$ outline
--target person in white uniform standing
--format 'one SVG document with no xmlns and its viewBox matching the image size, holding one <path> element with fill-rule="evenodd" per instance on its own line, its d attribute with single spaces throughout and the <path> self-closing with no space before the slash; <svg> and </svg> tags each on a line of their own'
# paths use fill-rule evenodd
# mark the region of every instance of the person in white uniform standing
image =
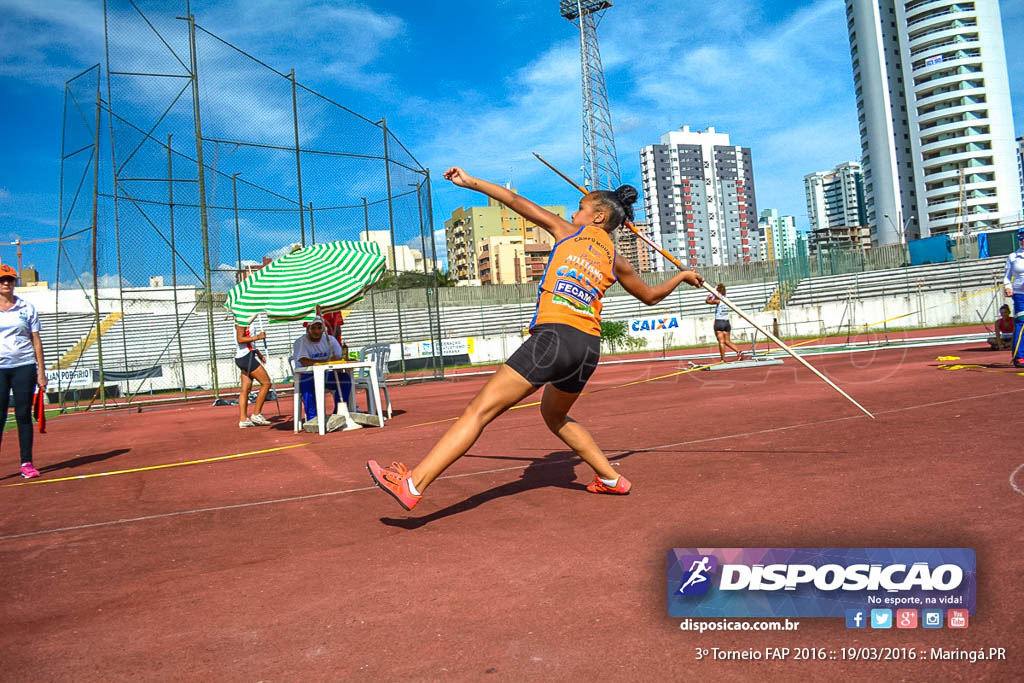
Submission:
<svg viewBox="0 0 1024 683">
<path fill-rule="evenodd" d="M 36 386 L 45 391 L 47 384 L 43 353 L 40 337 L 41 325 L 35 308 L 28 302 L 14 295 L 18 275 L 16 270 L 5 264 L 0 264 L 0 445 L 8 415 L 9 397 L 13 393 L 16 422 L 20 448 L 21 476 L 28 479 L 40 476 L 33 464 L 32 402 Z"/>
<path fill-rule="evenodd" d="M 1024 335 L 1024 227 L 1017 231 L 1018 243 L 1018 250 L 1008 256 L 1004 278 L 1005 295 L 1013 300 L 1015 323 L 1013 338 L 1011 343 L 1012 361 L 1015 367 L 1019 368 L 1024 367 L 1024 344 L 1021 339 Z"/>
<path fill-rule="evenodd" d="M 726 362 L 726 347 L 737 353 L 736 361 L 742 360 L 744 353 L 731 342 L 730 308 L 714 295 L 709 295 L 705 303 L 716 306 L 715 314 L 714 331 L 717 340 L 722 363 Z M 716 287 L 716 291 L 722 295 L 726 295 L 726 286 L 720 282 Z"/>
</svg>

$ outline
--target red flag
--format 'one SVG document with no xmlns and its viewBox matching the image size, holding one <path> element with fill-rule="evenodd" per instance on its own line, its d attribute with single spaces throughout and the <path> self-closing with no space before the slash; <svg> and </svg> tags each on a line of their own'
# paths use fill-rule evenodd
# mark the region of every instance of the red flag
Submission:
<svg viewBox="0 0 1024 683">
<path fill-rule="evenodd" d="M 42 389 L 37 389 L 33 404 L 34 417 L 38 423 L 39 433 L 46 433 L 45 423 L 46 425 L 46 420 L 44 402 L 44 395 Z"/>
</svg>

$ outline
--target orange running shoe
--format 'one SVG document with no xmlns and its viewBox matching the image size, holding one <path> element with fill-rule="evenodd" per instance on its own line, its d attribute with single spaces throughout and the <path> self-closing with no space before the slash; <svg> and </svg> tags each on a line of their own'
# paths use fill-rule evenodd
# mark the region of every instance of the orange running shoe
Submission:
<svg viewBox="0 0 1024 683">
<path fill-rule="evenodd" d="M 410 511 L 421 499 L 423 495 L 414 495 L 411 491 L 409 485 L 411 474 L 404 464 L 394 461 L 389 468 L 383 468 L 374 460 L 367 461 L 367 467 L 376 485 L 396 499 L 405 510 Z"/>
<path fill-rule="evenodd" d="M 616 484 L 614 487 L 610 487 L 603 483 L 598 475 L 595 474 L 594 481 L 586 487 L 589 492 L 596 493 L 600 493 L 622 495 L 628 494 L 631 489 L 631 483 L 625 477 L 620 475 Z"/>
</svg>

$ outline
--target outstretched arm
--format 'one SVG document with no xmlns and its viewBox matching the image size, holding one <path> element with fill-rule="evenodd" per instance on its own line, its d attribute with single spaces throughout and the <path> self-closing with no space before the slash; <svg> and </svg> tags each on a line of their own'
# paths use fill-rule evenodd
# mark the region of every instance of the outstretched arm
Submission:
<svg viewBox="0 0 1024 683">
<path fill-rule="evenodd" d="M 680 284 L 684 282 L 698 288 L 704 281 L 696 271 L 681 271 L 667 280 L 655 286 L 648 285 L 635 271 L 627 260 L 623 258 L 616 258 L 614 264 L 616 277 L 625 290 L 647 305 L 651 306 L 660 302 Z"/>
<path fill-rule="evenodd" d="M 459 167 L 450 167 L 442 176 L 458 186 L 477 191 L 502 203 L 526 219 L 544 228 L 558 240 L 573 234 L 576 230 L 571 224 L 559 216 L 545 209 L 528 199 L 502 186 L 471 176 Z"/>
</svg>

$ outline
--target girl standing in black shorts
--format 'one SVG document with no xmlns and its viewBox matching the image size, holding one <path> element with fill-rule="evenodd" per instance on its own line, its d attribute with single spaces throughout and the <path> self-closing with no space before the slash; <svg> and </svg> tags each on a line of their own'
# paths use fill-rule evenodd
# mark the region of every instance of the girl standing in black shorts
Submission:
<svg viewBox="0 0 1024 683">
<path fill-rule="evenodd" d="M 265 361 L 261 352 L 254 348 L 253 342 L 266 338 L 265 331 L 254 335 L 250 327 L 235 324 L 237 348 L 235 361 L 241 372 L 241 387 L 239 397 L 239 428 L 270 425 L 270 421 L 262 415 L 262 410 L 271 385 L 270 379 L 260 360 Z M 247 415 L 248 398 L 254 380 L 260 384 L 255 405 L 255 412 L 251 417 Z"/>
<path fill-rule="evenodd" d="M 737 354 L 736 361 L 742 360 L 744 354 L 730 341 L 731 327 L 729 307 L 713 295 L 709 295 L 706 301 L 709 305 L 716 305 L 714 331 L 718 344 L 721 362 L 726 362 L 726 347 L 732 350 Z M 726 286 L 720 282 L 715 289 L 722 295 L 726 295 Z"/>
</svg>

